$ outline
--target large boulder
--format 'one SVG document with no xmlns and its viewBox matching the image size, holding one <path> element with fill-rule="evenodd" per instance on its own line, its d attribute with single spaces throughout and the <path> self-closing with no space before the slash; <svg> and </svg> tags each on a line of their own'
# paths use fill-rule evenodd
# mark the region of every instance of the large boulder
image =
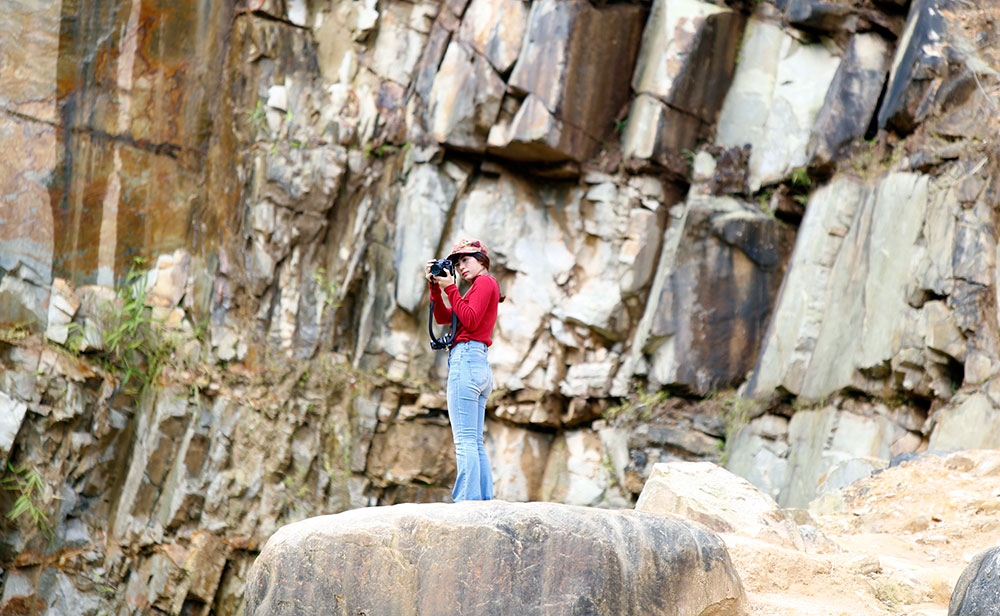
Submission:
<svg viewBox="0 0 1000 616">
<path fill-rule="evenodd" d="M 1000 616 L 1000 547 L 992 547 L 976 555 L 964 571 L 955 586 L 948 608 L 948 616 Z"/>
<path fill-rule="evenodd" d="M 283 527 L 269 539 L 248 577 L 245 607 L 246 616 L 284 615 L 290 608 L 305 613 L 393 614 L 398 616 L 466 613 L 483 614 L 642 614 L 735 616 L 743 613 L 744 592 L 721 540 L 707 529 L 681 520 L 634 512 L 591 509 L 546 503 L 510 503 L 496 501 L 453 504 L 406 505 L 349 511 L 333 516 L 316 517 Z"/>
<path fill-rule="evenodd" d="M 704 524 L 716 532 L 740 534 L 797 550 L 804 550 L 804 542 L 794 521 L 785 514 L 772 499 L 744 479 L 710 462 L 690 462 L 678 461 L 656 464 L 639 497 L 635 510 L 653 513 L 675 515 Z"/>
</svg>

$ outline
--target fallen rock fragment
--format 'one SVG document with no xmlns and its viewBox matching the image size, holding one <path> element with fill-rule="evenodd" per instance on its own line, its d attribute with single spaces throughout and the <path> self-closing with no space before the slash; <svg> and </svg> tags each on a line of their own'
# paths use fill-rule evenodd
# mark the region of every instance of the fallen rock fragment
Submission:
<svg viewBox="0 0 1000 616">
<path fill-rule="evenodd" d="M 678 462 L 655 464 L 635 507 L 637 511 L 677 515 L 703 524 L 717 532 L 738 534 L 802 551 L 806 546 L 796 525 L 772 498 L 761 492 L 746 480 L 710 462 Z"/>
</svg>

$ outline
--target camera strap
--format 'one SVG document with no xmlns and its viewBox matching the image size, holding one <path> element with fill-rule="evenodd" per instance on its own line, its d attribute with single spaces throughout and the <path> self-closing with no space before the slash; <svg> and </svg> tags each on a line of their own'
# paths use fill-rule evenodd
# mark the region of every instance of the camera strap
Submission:
<svg viewBox="0 0 1000 616">
<path fill-rule="evenodd" d="M 430 309 L 428 321 L 428 328 L 431 341 L 430 343 L 432 350 L 441 350 L 450 348 L 459 329 L 460 325 L 456 313 L 452 309 L 452 321 L 450 329 L 443 337 L 439 338 L 435 337 L 433 328 L 434 312 L 434 301 L 430 300 Z"/>
</svg>

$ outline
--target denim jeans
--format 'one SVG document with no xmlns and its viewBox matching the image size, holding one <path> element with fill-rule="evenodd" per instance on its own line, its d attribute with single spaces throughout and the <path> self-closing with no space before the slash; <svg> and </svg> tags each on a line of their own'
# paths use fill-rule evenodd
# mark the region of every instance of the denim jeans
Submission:
<svg viewBox="0 0 1000 616">
<path fill-rule="evenodd" d="M 493 482 L 489 462 L 484 448 L 483 432 L 486 401 L 493 388 L 493 374 L 487 358 L 487 347 L 485 343 L 473 341 L 458 343 L 449 351 L 447 397 L 448 411 L 456 453 L 457 475 L 452 497 L 455 502 L 470 500 L 491 500 L 493 496 Z"/>
</svg>

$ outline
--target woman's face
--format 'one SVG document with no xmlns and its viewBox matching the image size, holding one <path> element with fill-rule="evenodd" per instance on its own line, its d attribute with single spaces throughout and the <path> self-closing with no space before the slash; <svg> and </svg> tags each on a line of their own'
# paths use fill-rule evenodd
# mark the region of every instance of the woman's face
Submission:
<svg viewBox="0 0 1000 616">
<path fill-rule="evenodd" d="M 479 275 L 486 271 L 485 267 L 474 257 L 469 255 L 465 255 L 460 258 L 457 264 L 457 270 L 462 277 L 468 281 L 472 281 Z"/>
</svg>

